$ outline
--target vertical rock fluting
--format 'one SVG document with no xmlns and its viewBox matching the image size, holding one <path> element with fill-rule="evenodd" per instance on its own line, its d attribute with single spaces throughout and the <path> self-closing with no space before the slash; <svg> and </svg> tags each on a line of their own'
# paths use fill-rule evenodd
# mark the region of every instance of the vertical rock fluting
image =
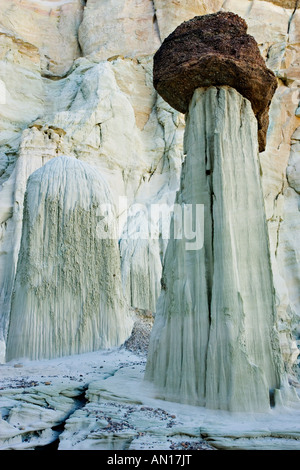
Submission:
<svg viewBox="0 0 300 470">
<path fill-rule="evenodd" d="M 186 118 L 185 141 L 186 158 L 182 169 L 181 182 L 176 201 L 183 209 L 186 204 L 204 204 L 203 247 L 195 251 L 186 251 L 186 239 L 170 239 L 166 254 L 162 282 L 163 287 L 151 338 L 145 378 L 156 385 L 161 396 L 166 399 L 231 411 L 264 411 L 270 408 L 270 395 L 282 385 L 283 366 L 276 324 L 275 298 L 270 260 L 268 236 L 260 178 L 260 169 L 258 159 L 258 144 L 264 141 L 258 133 L 258 120 L 250 100 L 235 89 L 231 80 L 227 84 L 227 77 L 232 75 L 228 69 L 232 66 L 234 71 L 240 66 L 221 54 L 212 59 L 221 86 L 209 86 L 205 78 L 203 86 L 200 77 L 195 78 L 197 84 L 190 100 Z M 235 14 L 219 14 L 191 20 L 192 33 L 198 21 L 198 38 L 211 36 L 213 29 L 226 37 L 219 43 L 229 51 L 230 36 L 236 37 L 240 24 L 245 35 L 244 24 Z M 154 82 L 164 98 L 164 84 L 170 80 L 172 65 L 172 34 L 155 58 L 154 69 L 163 65 L 162 59 L 170 54 L 166 67 L 167 80 L 161 70 L 159 76 L 154 73 Z M 251 66 L 250 77 L 245 77 L 243 86 L 247 88 L 247 79 L 254 80 L 252 71 L 256 68 L 256 77 L 268 76 L 266 83 L 256 81 L 256 87 L 265 88 L 265 95 L 271 96 L 276 87 L 273 75 L 259 70 L 264 68 L 260 60 Z M 190 45 L 186 50 L 186 64 L 181 55 L 181 93 L 183 98 L 185 89 L 190 97 L 190 89 L 185 88 L 185 70 L 195 67 L 200 70 L 192 54 L 202 48 Z M 188 41 L 189 26 L 187 21 L 183 27 L 183 40 Z M 175 29 L 176 61 L 180 34 Z M 178 93 L 170 104 L 177 108 Z M 244 56 L 234 48 L 234 56 Z M 170 96 L 169 86 L 165 95 Z M 206 77 L 210 71 L 203 70 Z M 241 44 L 250 44 L 244 39 Z M 261 115 L 265 115 L 265 110 L 261 109 Z M 257 56 L 255 51 L 250 58 Z"/>
<path fill-rule="evenodd" d="M 101 348 L 119 346 L 126 340 L 130 333 L 132 326 L 122 292 L 119 249 L 116 234 L 116 223 L 110 191 L 105 181 L 93 167 L 74 158 L 57 156 L 29 177 L 25 196 L 22 238 L 13 295 L 7 344 L 6 359 L 25 357 L 32 359 L 50 358 L 91 351 Z"/>
<path fill-rule="evenodd" d="M 200 16 L 185 22 L 176 28 L 174 32 L 167 37 L 155 55 L 153 80 L 154 86 L 158 92 L 169 104 L 182 113 L 187 112 L 194 90 L 199 87 L 227 85 L 234 88 L 251 102 L 252 108 L 258 122 L 258 139 L 260 152 L 265 149 L 267 132 L 269 121 L 268 112 L 272 97 L 277 87 L 277 81 L 273 72 L 267 68 L 254 38 L 247 33 L 247 25 L 244 19 L 235 14 L 228 12 L 220 12 L 215 14 Z"/>
</svg>

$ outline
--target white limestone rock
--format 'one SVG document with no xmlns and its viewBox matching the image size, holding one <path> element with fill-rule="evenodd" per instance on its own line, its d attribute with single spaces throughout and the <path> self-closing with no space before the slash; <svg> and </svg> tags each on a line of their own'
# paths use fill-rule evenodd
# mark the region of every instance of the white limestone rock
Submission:
<svg viewBox="0 0 300 470">
<path fill-rule="evenodd" d="M 157 119 L 150 111 L 155 103 L 153 90 L 149 92 L 150 88 L 149 83 L 151 61 L 145 59 L 145 63 L 138 65 L 132 61 L 120 64 L 120 60 L 110 62 L 104 61 L 97 63 L 81 58 L 76 61 L 72 73 L 66 78 L 50 84 L 47 80 L 47 98 L 45 116 L 36 123 L 44 128 L 62 129 L 64 134 L 59 147 L 59 152 L 67 155 L 74 156 L 89 163 L 105 173 L 106 177 L 114 190 L 112 194 L 117 207 L 119 196 L 127 196 L 129 206 L 133 201 L 137 192 L 160 160 L 164 151 L 163 142 L 156 147 L 157 126 Z M 120 78 L 120 73 L 124 70 L 138 81 L 145 82 L 134 91 L 130 87 L 126 87 Z M 139 95 L 148 92 L 144 100 L 139 99 Z"/>
<path fill-rule="evenodd" d="M 29 178 L 25 198 L 22 237 L 11 310 L 6 357 L 8 361 L 14 358 L 27 357 L 33 359 L 57 357 L 121 345 L 128 337 L 133 326 L 122 292 L 119 252 L 116 231 L 114 208 L 109 189 L 105 181 L 97 171 L 89 165 L 69 157 L 57 157 L 32 174 Z"/>
</svg>

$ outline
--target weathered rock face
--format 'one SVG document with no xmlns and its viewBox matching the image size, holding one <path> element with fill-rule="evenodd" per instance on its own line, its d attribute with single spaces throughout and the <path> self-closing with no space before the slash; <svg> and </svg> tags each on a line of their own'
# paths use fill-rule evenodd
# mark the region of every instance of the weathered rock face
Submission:
<svg viewBox="0 0 300 470">
<path fill-rule="evenodd" d="M 163 288 L 152 333 L 145 378 L 155 383 L 161 396 L 167 399 L 219 409 L 234 411 L 266 411 L 270 405 L 269 391 L 281 388 L 282 361 L 276 324 L 276 311 L 268 239 L 257 156 L 256 121 L 249 102 L 233 89 L 211 87 L 205 91 L 201 89 L 196 90 L 190 104 L 185 133 L 186 158 L 182 172 L 181 187 L 177 194 L 176 202 L 182 205 L 204 205 L 204 245 L 202 249 L 187 251 L 187 238 L 169 240 L 163 272 Z"/>
<path fill-rule="evenodd" d="M 28 176 L 56 155 L 69 155 L 88 162 L 107 177 L 118 209 L 118 195 L 127 196 L 129 207 L 136 202 L 150 205 L 162 202 L 173 203 L 179 180 L 178 176 L 183 156 L 182 148 L 184 117 L 156 94 L 152 81 L 152 54 L 172 31 L 183 22 L 200 15 L 214 13 L 220 10 L 235 13 L 246 20 L 249 34 L 253 36 L 267 65 L 276 75 L 278 84 L 271 106 L 266 151 L 260 154 L 264 200 L 269 231 L 272 268 L 275 283 L 276 303 L 281 342 L 285 351 L 285 365 L 290 370 L 297 358 L 296 341 L 300 315 L 299 277 L 299 195 L 295 190 L 296 145 L 291 148 L 293 134 L 300 125 L 299 90 L 300 63 L 299 44 L 300 19 L 299 8 L 294 12 L 294 1 L 232 0 L 191 0 L 171 2 L 167 0 L 94 1 L 90 0 L 2 0 L 0 10 L 0 88 L 5 84 L 6 100 L 0 107 L 0 355 L 2 361 L 10 315 L 10 302 L 21 237 L 24 193 Z M 142 268 L 140 253 L 147 254 L 145 245 L 136 240 L 136 249 L 132 250 L 132 244 L 121 243 L 126 267 L 123 278 L 134 280 L 127 297 L 137 299 L 137 292 L 147 293 L 150 283 L 143 290 L 136 284 L 141 277 L 136 275 Z M 147 300 L 143 295 L 143 305 L 151 306 L 155 297 L 152 292 Z M 151 272 L 160 275 L 161 266 L 147 264 Z M 155 253 L 146 259 L 151 263 L 163 258 Z M 150 285 L 156 289 L 159 279 Z M 291 328 L 296 336 L 291 336 Z"/>
<path fill-rule="evenodd" d="M 299 89 L 300 83 L 300 2 L 294 12 L 295 0 L 105 0 L 2 0 L 0 8 L 0 313 L 0 362 L 5 361 L 5 346 L 11 311 L 11 295 L 19 253 L 23 215 L 23 203 L 27 180 L 30 174 L 58 155 L 69 155 L 98 169 L 110 184 L 118 213 L 118 195 L 127 196 L 128 208 L 137 202 L 148 206 L 162 202 L 172 204 L 179 184 L 179 172 L 183 158 L 182 139 L 185 125 L 184 117 L 157 95 L 152 83 L 152 55 L 167 36 L 184 21 L 221 10 L 235 13 L 247 21 L 249 34 L 255 38 L 268 68 L 275 73 L 278 84 L 270 109 L 266 151 L 259 155 L 273 275 L 278 329 L 286 370 L 295 378 L 298 351 L 296 341 L 300 339 L 300 256 L 299 235 L 300 219 L 298 186 L 299 137 L 296 130 L 300 125 Z M 144 399 L 140 390 L 144 367 L 137 369 L 135 356 L 123 367 L 128 359 L 123 347 L 115 359 L 107 360 L 114 353 L 105 351 L 60 359 L 23 363 L 23 368 L 14 368 L 14 361 L 1 366 L 1 448 L 32 448 L 52 442 L 59 432 L 51 429 L 69 417 L 61 438 L 61 449 L 150 449 L 169 449 L 186 440 L 183 431 L 197 444 L 201 430 L 215 447 L 230 449 L 299 449 L 299 412 L 272 409 L 272 413 L 249 415 L 242 422 L 233 414 L 192 407 L 190 413 L 186 413 L 187 406 L 177 406 L 173 403 Z M 123 278 L 129 300 L 141 307 L 153 305 L 160 280 L 162 253 L 152 251 L 161 240 L 150 240 L 151 246 L 144 240 L 123 239 L 119 240 L 122 253 Z M 122 212 L 123 222 L 131 231 L 145 230 L 142 218 L 128 220 Z M 76 396 L 84 392 L 90 382 L 86 407 L 70 415 L 77 405 L 82 406 L 82 396 L 76 406 Z M 151 272 L 151 279 L 144 273 L 144 268 Z M 1 95 L 5 84 L 5 99 Z M 42 385 L 47 379 L 52 385 Z"/>
<path fill-rule="evenodd" d="M 299 420 L 300 410 L 273 409 L 271 413 L 263 413 L 252 415 L 220 412 L 192 406 L 178 406 L 170 402 L 153 399 L 152 390 L 145 386 L 142 379 L 144 371 L 144 358 L 129 353 L 124 349 L 111 351 L 99 351 L 79 356 L 53 360 L 29 362 L 18 369 L 9 364 L 1 367 L 0 390 L 0 431 L 0 450 L 50 449 L 46 446 L 52 443 L 51 450 L 83 450 L 132 451 L 153 449 L 174 451 L 226 449 L 224 450 L 299 450 Z"/>
<path fill-rule="evenodd" d="M 284 8 L 292 9 L 296 8 L 300 8 L 299 2 L 296 0 L 261 0 L 264 1 L 268 1 L 276 5 L 280 6 Z"/>
<path fill-rule="evenodd" d="M 253 109 L 258 121 L 258 136 L 260 152 L 265 149 L 266 141 L 266 135 L 269 121 L 268 116 L 269 106 L 278 83 L 272 71 L 267 68 L 254 38 L 246 33 L 247 27 L 245 20 L 232 13 L 220 13 L 197 17 L 182 24 L 166 39 L 154 57 L 154 73 L 153 82 L 156 89 L 163 98 L 176 109 L 185 114 L 187 110 L 195 88 L 222 85 L 227 85 L 236 89 L 251 102 Z"/>
<path fill-rule="evenodd" d="M 128 337 L 132 327 L 122 289 L 120 266 L 120 256 L 118 247 L 114 209 L 109 187 L 97 171 L 88 164 L 69 157 L 56 157 L 29 177 L 25 198 L 22 238 L 13 296 L 6 354 L 7 360 L 23 357 L 34 359 L 57 357 L 121 345 Z"/>
<path fill-rule="evenodd" d="M 151 229 L 147 220 L 149 216 L 148 210 L 144 207 L 144 211 L 141 211 L 128 217 L 124 230 L 121 236 L 120 245 L 122 276 L 124 289 L 132 307 L 144 310 L 156 311 L 156 303 L 160 293 L 160 284 L 162 264 L 160 256 L 160 245 L 158 233 L 156 238 L 151 237 Z"/>
<path fill-rule="evenodd" d="M 133 57 L 153 54 L 160 44 L 159 35 L 153 2 L 150 0 L 114 0 L 114 2 L 103 2 L 96 0 L 89 0 L 85 5 L 83 20 L 79 28 L 79 40 L 84 56 L 89 56 L 99 60 L 120 56 Z"/>
<path fill-rule="evenodd" d="M 200 2 L 197 0 L 188 0 L 184 1 L 170 2 L 167 0 L 153 0 L 159 28 L 159 32 L 161 40 L 164 40 L 179 24 L 196 16 L 205 15 L 219 11 L 223 5 L 224 1 L 222 0 L 203 0 Z"/>
</svg>

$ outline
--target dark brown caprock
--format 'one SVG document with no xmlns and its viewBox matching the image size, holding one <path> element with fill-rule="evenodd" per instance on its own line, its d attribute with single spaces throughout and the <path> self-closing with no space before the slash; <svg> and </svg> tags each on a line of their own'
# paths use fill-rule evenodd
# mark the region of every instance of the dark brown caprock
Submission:
<svg viewBox="0 0 300 470">
<path fill-rule="evenodd" d="M 251 102 L 253 110 L 258 122 L 258 139 L 260 152 L 265 151 L 266 137 L 269 121 L 269 109 L 272 98 L 277 87 L 277 80 L 273 72 L 267 68 L 254 38 L 247 33 L 247 23 L 236 14 L 229 12 L 218 12 L 218 13 L 202 16 L 198 16 L 181 24 L 164 41 L 154 57 L 153 81 L 155 89 L 171 106 L 182 113 L 186 113 L 195 88 L 226 85 L 234 88 Z"/>
</svg>

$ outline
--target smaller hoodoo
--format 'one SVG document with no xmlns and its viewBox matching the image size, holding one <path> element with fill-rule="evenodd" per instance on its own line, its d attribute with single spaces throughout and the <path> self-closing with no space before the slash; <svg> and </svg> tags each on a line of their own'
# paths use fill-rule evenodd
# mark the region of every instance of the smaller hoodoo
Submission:
<svg viewBox="0 0 300 470">
<path fill-rule="evenodd" d="M 31 359 L 51 358 L 92 351 L 102 348 L 120 346 L 131 334 L 132 324 L 127 306 L 123 296 L 120 266 L 120 257 L 116 233 L 117 225 L 110 190 L 105 180 L 93 166 L 73 158 L 64 156 L 55 158 L 36 171 L 29 177 L 25 196 L 22 237 L 13 295 L 7 344 L 7 360 L 24 357 Z"/>
</svg>

